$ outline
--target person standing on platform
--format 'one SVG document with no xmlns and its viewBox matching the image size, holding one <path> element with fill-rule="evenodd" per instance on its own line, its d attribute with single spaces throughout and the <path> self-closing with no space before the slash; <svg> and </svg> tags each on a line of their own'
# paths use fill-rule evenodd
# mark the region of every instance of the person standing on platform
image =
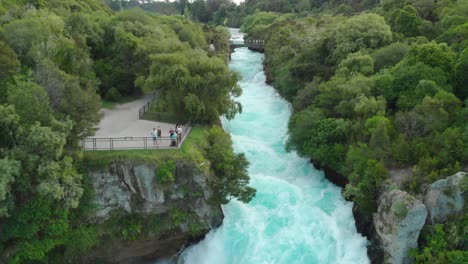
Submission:
<svg viewBox="0 0 468 264">
<path fill-rule="evenodd" d="M 153 141 L 153 146 L 156 147 L 157 147 L 157 137 L 158 137 L 157 133 L 156 128 L 153 128 L 153 131 L 151 133 Z"/>
<path fill-rule="evenodd" d="M 160 126 L 158 126 L 157 132 L 157 136 L 159 139 L 160 144 L 161 142 L 162 132 Z"/>
</svg>

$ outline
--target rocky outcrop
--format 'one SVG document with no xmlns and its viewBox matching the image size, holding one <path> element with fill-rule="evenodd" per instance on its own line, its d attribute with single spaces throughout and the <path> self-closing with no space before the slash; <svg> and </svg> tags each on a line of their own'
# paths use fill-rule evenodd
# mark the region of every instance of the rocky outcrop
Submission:
<svg viewBox="0 0 468 264">
<path fill-rule="evenodd" d="M 425 205 L 407 193 L 399 190 L 394 190 L 390 191 L 385 191 L 380 197 L 378 211 L 373 218 L 374 225 L 384 251 L 384 263 L 400 264 L 401 263 L 411 263 L 411 260 L 408 256 L 409 250 L 417 247 L 417 242 L 420 232 L 426 221 L 427 213 Z"/>
<path fill-rule="evenodd" d="M 466 195 L 466 187 L 468 179 L 467 173 L 463 172 L 458 173 L 445 179 L 439 180 L 431 184 L 424 198 L 424 203 L 426 206 L 428 211 L 430 223 L 441 223 L 446 221 L 449 215 L 460 212 L 464 206 L 464 195 Z"/>
<path fill-rule="evenodd" d="M 348 178 L 329 167 L 325 166 L 323 166 L 320 162 L 312 160 L 311 161 L 311 162 L 317 170 L 323 170 L 325 178 L 334 184 L 342 188 L 345 188 L 346 184 L 348 184 Z"/>
<path fill-rule="evenodd" d="M 411 263 L 409 256 L 409 249 L 416 248 L 420 232 L 426 221 L 430 223 L 439 223 L 445 221 L 448 215 L 458 213 L 466 208 L 464 201 L 468 194 L 467 190 L 468 186 L 467 173 L 460 172 L 455 175 L 435 182 L 427 188 L 426 195 L 422 195 L 417 199 L 405 192 L 397 190 L 389 191 L 389 186 L 382 189 L 378 205 L 378 212 L 371 217 L 360 210 L 355 203 L 353 207 L 353 215 L 355 219 L 357 231 L 369 239 L 368 252 L 369 258 L 373 264 L 388 263 Z M 333 183 L 343 188 L 348 182 L 347 178 L 332 169 L 311 160 L 315 168 L 323 170 L 327 179 Z M 394 169 L 390 170 L 392 188 L 402 188 L 407 182 L 411 174 L 411 169 Z M 464 165 L 466 170 L 468 165 Z"/>
<path fill-rule="evenodd" d="M 208 202 L 211 196 L 211 192 L 207 184 L 208 175 L 201 172 L 191 161 L 178 160 L 176 166 L 173 181 L 162 183 L 155 177 L 159 167 L 156 163 L 133 162 L 129 161 L 115 162 L 104 168 L 89 170 L 88 175 L 90 176 L 95 193 L 95 202 L 98 206 L 98 210 L 89 221 L 97 225 L 104 225 L 117 219 L 122 219 L 126 216 L 134 216 L 146 223 L 159 219 L 158 233 L 142 229 L 138 236 L 127 239 L 117 234 L 116 238 L 108 239 L 84 258 L 81 262 L 94 263 L 99 260 L 104 263 L 142 263 L 160 258 L 170 257 L 175 254 L 186 245 L 200 239 L 211 229 L 221 225 L 223 216 L 220 205 L 213 205 Z"/>
</svg>

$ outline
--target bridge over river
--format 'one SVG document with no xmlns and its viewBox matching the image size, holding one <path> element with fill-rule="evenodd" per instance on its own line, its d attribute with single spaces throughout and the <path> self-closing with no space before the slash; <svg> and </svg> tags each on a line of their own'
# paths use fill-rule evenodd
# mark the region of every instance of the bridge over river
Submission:
<svg viewBox="0 0 468 264">
<path fill-rule="evenodd" d="M 230 51 L 233 52 L 234 50 L 235 49 L 241 47 L 246 47 L 250 49 L 251 50 L 263 53 L 264 51 L 264 40 L 245 40 L 244 43 L 237 43 L 231 42 L 230 45 Z"/>
</svg>

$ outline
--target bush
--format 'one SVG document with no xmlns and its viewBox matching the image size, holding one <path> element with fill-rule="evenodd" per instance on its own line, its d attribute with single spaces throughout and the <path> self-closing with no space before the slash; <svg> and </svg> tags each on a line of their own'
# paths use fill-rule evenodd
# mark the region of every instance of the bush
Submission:
<svg viewBox="0 0 468 264">
<path fill-rule="evenodd" d="M 178 208 L 171 208 L 169 211 L 169 215 L 171 223 L 171 227 L 174 228 L 176 228 L 181 224 L 187 221 L 188 217 L 187 213 L 182 210 Z"/>
<path fill-rule="evenodd" d="M 408 210 L 404 202 L 398 202 L 394 204 L 393 203 L 392 210 L 399 219 L 403 219 L 407 216 L 408 212 Z"/>
<path fill-rule="evenodd" d="M 105 97 L 106 99 L 110 101 L 117 102 L 122 100 L 122 95 L 120 93 L 117 89 L 113 87 L 114 88 L 109 89 L 106 94 Z"/>
<path fill-rule="evenodd" d="M 175 161 L 171 160 L 167 161 L 165 161 L 160 164 L 160 166 L 157 171 L 156 174 L 157 181 L 164 184 L 165 183 L 171 183 L 175 181 L 175 177 L 174 175 L 176 170 L 176 166 Z"/>
<path fill-rule="evenodd" d="M 130 216 L 123 219 L 122 224 L 121 234 L 124 239 L 129 240 L 134 240 L 138 238 L 142 232 L 142 219 L 139 218 L 135 216 Z"/>
</svg>

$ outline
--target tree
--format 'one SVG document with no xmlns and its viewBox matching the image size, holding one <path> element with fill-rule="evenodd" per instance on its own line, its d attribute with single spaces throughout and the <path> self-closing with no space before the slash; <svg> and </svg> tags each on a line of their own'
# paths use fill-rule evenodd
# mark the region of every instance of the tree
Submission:
<svg viewBox="0 0 468 264">
<path fill-rule="evenodd" d="M 43 87 L 40 86 L 33 82 L 18 81 L 17 85 L 10 85 L 8 95 L 8 103 L 15 106 L 16 112 L 21 118 L 22 123 L 31 125 L 37 122 L 45 126 L 49 125 L 51 118 L 52 114 L 52 110 L 49 104 L 49 99 L 46 92 Z"/>
<path fill-rule="evenodd" d="M 414 91 L 409 91 L 401 95 L 399 101 L 398 99 L 397 105 L 399 109 L 411 109 L 417 105 L 422 102 L 423 99 L 427 96 L 433 96 L 437 93 L 442 90 L 434 81 L 430 80 L 420 80 Z"/>
<path fill-rule="evenodd" d="M 391 69 L 389 79 L 387 80 L 383 79 L 376 82 L 376 86 L 382 86 L 377 88 L 381 90 L 387 101 L 395 101 L 400 97 L 405 94 L 413 92 L 421 80 L 433 80 L 441 89 L 450 91 L 452 86 L 448 85 L 447 77 L 447 73 L 439 68 L 433 68 L 420 62 L 414 63 L 416 64 L 401 63 Z"/>
<path fill-rule="evenodd" d="M 213 126 L 209 131 L 207 138 L 208 142 L 208 146 L 206 148 L 206 154 L 211 163 L 211 167 L 217 176 L 210 179 L 210 184 L 214 193 L 213 201 L 224 204 L 228 203 L 231 199 L 235 198 L 243 202 L 247 203 L 254 197 L 256 192 L 254 188 L 248 186 L 250 179 L 248 175 L 247 170 L 249 164 L 243 153 L 237 154 L 232 152 L 232 142 L 229 135 L 217 126 Z"/>
<path fill-rule="evenodd" d="M 386 102 L 384 98 L 382 96 L 374 97 L 373 96 L 369 97 L 362 95 L 357 98 L 357 102 L 354 108 L 354 112 L 360 117 L 362 118 L 366 118 L 375 115 L 384 115 L 386 110 Z"/>
<path fill-rule="evenodd" d="M 235 114 L 241 110 L 240 104 L 234 101 L 232 97 L 238 97 L 241 92 L 240 88 L 236 84 L 238 76 L 228 70 L 223 60 L 215 57 L 208 57 L 204 51 L 198 50 L 192 50 L 179 53 L 163 54 L 154 55 L 151 60 L 153 60 L 150 77 L 146 80 L 145 85 L 147 90 L 161 90 L 161 99 L 160 103 L 163 109 L 167 111 L 184 115 L 195 120 L 212 122 L 217 119 L 220 115 L 224 115 L 229 119 L 233 118 Z"/>
<path fill-rule="evenodd" d="M 377 154 L 381 157 L 384 156 L 388 151 L 391 141 L 389 136 L 391 128 L 391 124 L 389 119 L 381 115 L 376 115 L 372 117 L 367 119 L 365 123 L 366 132 L 370 135 L 369 146 L 376 150 L 381 150 L 383 154 L 379 153 Z"/>
<path fill-rule="evenodd" d="M 428 43 L 416 45 L 411 45 L 407 57 L 407 61 L 412 64 L 415 64 L 419 62 L 423 63 L 434 68 L 439 68 L 446 72 L 447 75 L 451 75 L 455 64 L 456 54 L 444 43 L 439 44 L 435 42 Z"/>
<path fill-rule="evenodd" d="M 425 97 L 420 105 L 416 106 L 415 110 L 419 117 L 423 125 L 424 132 L 427 133 L 438 131 L 443 131 L 449 124 L 452 118 L 455 118 L 454 113 L 460 111 L 461 103 L 459 99 L 451 93 L 443 91 L 439 91 L 435 96 L 431 97 Z"/>
<path fill-rule="evenodd" d="M 407 0 L 408 3 L 415 7 L 421 17 L 427 18 L 435 8 L 436 3 L 435 2 L 434 0 Z"/>
<path fill-rule="evenodd" d="M 207 22 L 211 20 L 211 13 L 209 13 L 205 0 L 195 0 L 190 5 L 190 11 L 192 15 L 192 17 L 196 18 L 197 21 L 204 23 L 209 23 Z"/>
<path fill-rule="evenodd" d="M 20 117 L 16 112 L 14 106 L 10 105 L 0 105 L 0 148 L 2 149 L 7 148 L 5 149 L 16 148 L 16 131 L 18 128 L 20 121 Z"/>
<path fill-rule="evenodd" d="M 20 64 L 15 52 L 4 42 L 0 40 L 0 79 L 4 79 L 12 75 L 18 71 Z M 2 96 L 2 94 L 0 94 L 0 99 Z"/>
<path fill-rule="evenodd" d="M 245 18 L 243 23 L 241 27 L 241 31 L 249 33 L 248 37 L 263 39 L 263 38 L 260 33 L 260 30 L 256 30 L 257 34 L 251 34 L 255 29 L 256 27 L 264 29 L 267 26 L 271 24 L 275 20 L 279 17 L 279 14 L 272 12 L 259 12 L 252 15 L 250 15 Z M 261 32 L 264 33 L 266 32 Z"/>
<path fill-rule="evenodd" d="M 458 61 L 455 66 L 455 83 L 454 94 L 462 100 L 462 101 L 468 98 L 468 77 L 467 73 L 468 71 L 468 47 L 463 50 L 463 51 L 460 55 Z"/>
<path fill-rule="evenodd" d="M 375 49 L 384 46 L 392 41 L 392 33 L 389 26 L 386 23 L 383 17 L 375 14 L 362 14 L 357 16 L 353 16 L 344 23 L 339 25 L 333 33 L 332 40 L 336 45 L 330 45 L 331 49 L 329 60 L 334 63 L 338 63 L 347 57 L 348 54 L 353 53 L 366 48 Z"/>
<path fill-rule="evenodd" d="M 405 44 L 400 42 L 396 42 L 389 45 L 374 51 L 371 55 L 373 57 L 375 70 L 377 72 L 386 67 L 391 67 L 395 65 L 402 60 L 405 56 L 407 52 L 408 46 Z"/>
<path fill-rule="evenodd" d="M 373 58 L 369 55 L 361 52 L 355 52 L 357 53 L 352 53 L 347 56 L 347 58 L 340 62 L 338 66 L 338 70 L 336 72 L 336 76 L 340 76 L 345 77 L 353 76 L 359 74 L 366 76 L 371 76 L 374 72 L 374 62 Z"/>
<path fill-rule="evenodd" d="M 366 96 L 370 95 L 373 83 L 371 79 L 359 75 L 348 79 L 336 77 L 325 83 L 322 83 L 319 87 L 320 94 L 316 98 L 314 105 L 323 109 L 329 116 L 338 117 L 352 117 L 354 113 L 354 110 L 360 96 Z"/>
<path fill-rule="evenodd" d="M 28 65 L 32 65 L 32 60 L 28 57 L 28 53 L 31 48 L 35 45 L 42 42 L 46 41 L 48 37 L 49 33 L 46 28 L 41 25 L 41 22 L 33 18 L 29 17 L 22 19 L 13 21 L 7 24 L 3 27 L 3 31 L 4 39 L 15 51 L 18 55 L 21 60 L 26 62 Z"/>
<path fill-rule="evenodd" d="M 11 191 L 11 186 L 15 179 L 18 175 L 20 170 L 20 163 L 15 160 L 11 160 L 7 157 L 0 159 L 0 173 L 2 176 L 0 179 L 0 217 L 4 217 L 9 216 L 8 212 L 11 205 L 11 200 L 12 196 Z"/>
<path fill-rule="evenodd" d="M 398 9 L 393 12 L 390 18 L 390 23 L 394 32 L 399 32 L 408 37 L 418 36 L 420 32 L 419 28 L 422 24 L 422 19 L 418 16 L 417 11 L 413 6 L 407 5 L 402 9 Z"/>
<path fill-rule="evenodd" d="M 352 197 L 360 209 L 367 213 L 374 213 L 377 209 L 377 199 L 378 191 L 384 179 L 387 177 L 388 173 L 383 164 L 376 160 L 373 152 L 366 144 L 359 144 L 359 145 L 350 147 L 350 148 L 346 156 L 346 164 L 351 168 L 352 172 L 349 177 L 349 184 L 346 185 L 344 193 L 345 197 Z"/>
<path fill-rule="evenodd" d="M 342 125 L 342 121 L 331 118 L 318 120 L 311 129 L 307 131 L 308 135 L 307 139 L 304 143 L 304 153 L 313 160 L 321 163 L 321 165 L 337 169 L 341 168 L 344 158 L 346 150 L 344 145 L 346 142 L 346 134 Z"/>
<path fill-rule="evenodd" d="M 448 30 L 444 32 L 439 36 L 437 37 L 437 41 L 440 42 L 445 42 L 449 44 L 454 50 L 459 51 L 463 50 L 468 44 L 468 23 L 464 23 L 464 24 L 451 28 Z"/>
</svg>

